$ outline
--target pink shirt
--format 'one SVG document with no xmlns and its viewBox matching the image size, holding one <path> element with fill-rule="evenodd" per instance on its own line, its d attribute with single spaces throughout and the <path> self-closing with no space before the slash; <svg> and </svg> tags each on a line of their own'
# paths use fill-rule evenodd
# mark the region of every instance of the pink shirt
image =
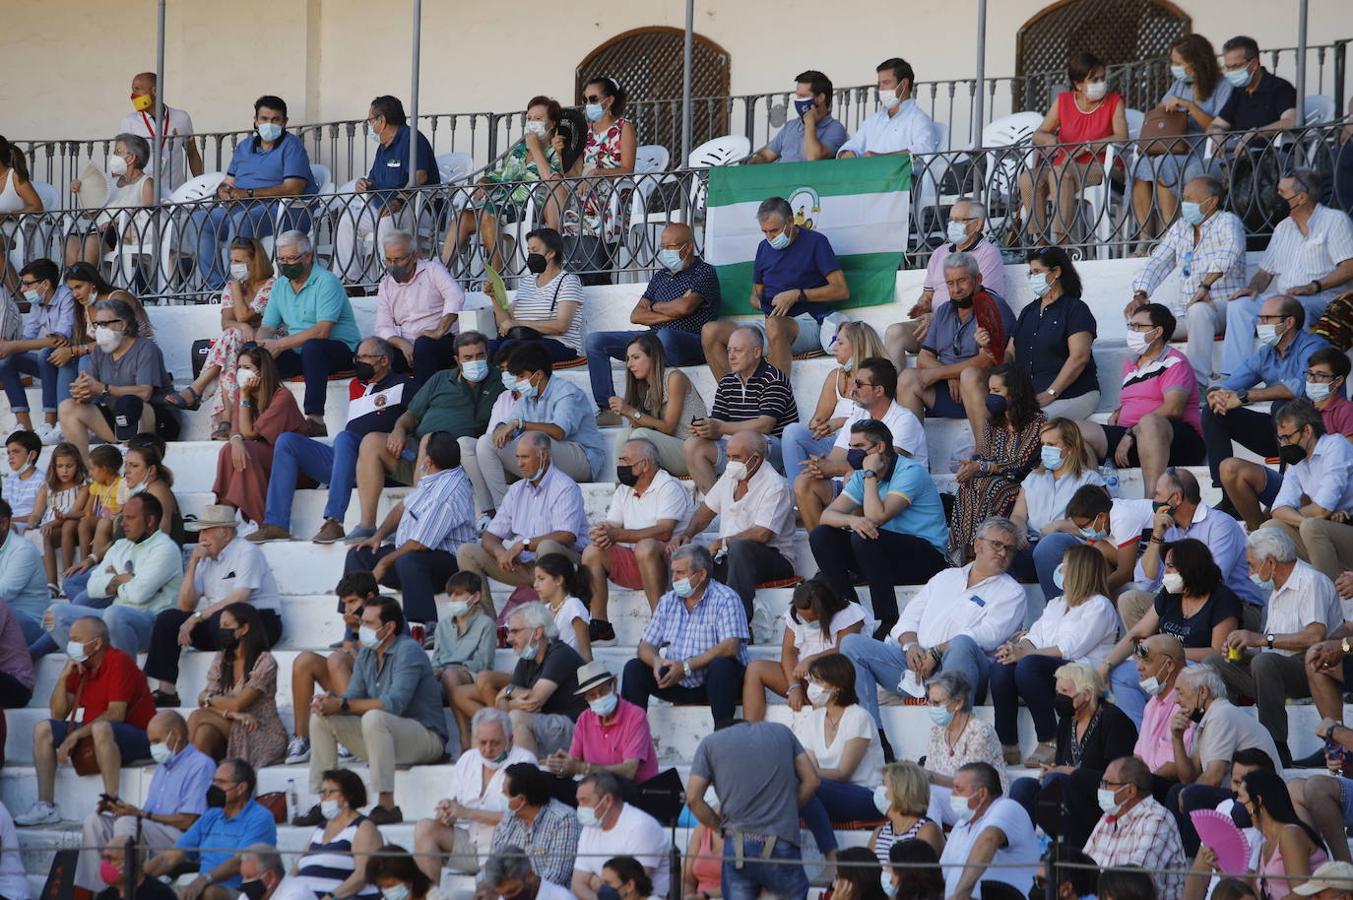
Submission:
<svg viewBox="0 0 1353 900">
<path fill-rule="evenodd" d="M 1321 412 L 1321 416 L 1327 432 L 1331 434 L 1338 434 L 1347 437 L 1353 435 L 1353 403 L 1344 398 L 1342 391 L 1332 397 Z"/>
<path fill-rule="evenodd" d="M 657 755 L 647 718 L 643 709 L 621 698 L 610 723 L 603 723 L 598 715 L 590 709 L 584 710 L 577 720 L 569 752 L 570 756 L 600 765 L 614 765 L 636 759 L 640 761 L 634 780 L 639 784 L 655 776 L 658 770 Z"/>
<path fill-rule="evenodd" d="M 1187 397 L 1181 419 L 1201 434 L 1201 415 L 1197 382 L 1192 368 L 1186 356 L 1177 349 L 1167 348 L 1166 352 L 1140 367 L 1137 359 L 1129 358 L 1124 360 L 1122 370 L 1122 389 L 1120 395 L 1120 410 L 1117 425 L 1131 427 L 1162 404 L 1167 392 L 1175 390 L 1186 391 Z"/>
<path fill-rule="evenodd" d="M 1174 760 L 1170 722 L 1176 708 L 1176 691 L 1172 689 L 1168 692 L 1149 699 L 1144 708 L 1138 740 L 1134 748 L 1134 755 L 1142 759 L 1152 772 Z M 1184 744 L 1187 751 L 1192 752 L 1195 725 L 1190 724 L 1184 734 Z"/>
<path fill-rule="evenodd" d="M 461 311 L 465 303 L 464 291 L 439 260 L 419 259 L 412 279 L 405 283 L 400 283 L 387 273 L 379 283 L 375 325 L 375 335 L 382 338 L 399 337 L 412 342 L 422 333 L 437 328 L 441 316 Z M 452 333 L 458 332 L 458 323 L 452 327 Z"/>
<path fill-rule="evenodd" d="M 1004 264 L 1000 252 L 990 240 L 984 237 L 969 251 L 978 261 L 983 287 L 1005 298 L 1005 279 Z M 950 299 L 944 276 L 943 264 L 945 259 L 954 249 L 954 245 L 946 243 L 936 250 L 930 257 L 923 286 L 934 291 L 932 298 L 932 309 Z"/>
</svg>

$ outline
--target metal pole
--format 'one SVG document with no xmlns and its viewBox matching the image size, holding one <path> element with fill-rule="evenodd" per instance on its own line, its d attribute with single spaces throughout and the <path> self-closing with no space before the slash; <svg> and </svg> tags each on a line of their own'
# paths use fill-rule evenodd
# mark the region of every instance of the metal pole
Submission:
<svg viewBox="0 0 1353 900">
<path fill-rule="evenodd" d="M 165 88 L 165 62 L 166 0 L 157 0 L 156 86 L 152 133 L 152 168 L 154 213 L 152 217 L 154 251 L 151 259 L 158 259 L 161 240 L 161 203 L 163 195 L 163 164 L 164 148 L 168 139 L 163 99 Z M 154 266 L 155 275 L 150 286 L 153 292 L 158 292 L 161 274 L 159 266 Z"/>
<path fill-rule="evenodd" d="M 417 158 L 419 141 L 418 120 L 419 98 L 421 33 L 421 22 L 422 0 L 413 0 L 413 27 L 410 102 L 410 130 L 408 173 L 408 186 L 412 188 L 416 187 Z M 417 211 L 415 206 L 414 214 L 416 222 Z"/>
<path fill-rule="evenodd" d="M 693 41 L 694 15 L 694 0 L 686 0 L 686 9 L 683 56 L 682 121 L 682 166 L 688 165 L 690 155 L 692 148 L 692 115 Z"/>
<path fill-rule="evenodd" d="M 1299 0 L 1299 13 L 1297 43 L 1296 96 L 1296 126 L 1300 129 L 1305 123 L 1305 109 L 1307 50 L 1308 0 Z"/>
<path fill-rule="evenodd" d="M 986 28 L 987 0 L 977 0 L 977 54 L 975 71 L 976 91 L 973 107 L 973 123 L 971 127 L 970 136 L 975 145 L 980 145 L 981 132 L 984 123 Z"/>
</svg>

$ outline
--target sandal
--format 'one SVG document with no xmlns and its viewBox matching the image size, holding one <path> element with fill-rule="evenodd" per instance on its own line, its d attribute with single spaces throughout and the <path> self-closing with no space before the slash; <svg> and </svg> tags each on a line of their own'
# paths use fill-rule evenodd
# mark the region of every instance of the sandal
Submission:
<svg viewBox="0 0 1353 900">
<path fill-rule="evenodd" d="M 194 411 L 200 408 L 202 397 L 190 384 L 181 391 L 172 393 L 166 396 L 164 401 L 166 405 L 182 410 Z M 185 399 L 184 392 L 190 395 L 191 399 Z"/>
<path fill-rule="evenodd" d="M 230 435 L 230 423 L 223 420 L 214 420 L 211 434 L 210 439 L 214 441 L 224 441 L 228 439 Z"/>
</svg>

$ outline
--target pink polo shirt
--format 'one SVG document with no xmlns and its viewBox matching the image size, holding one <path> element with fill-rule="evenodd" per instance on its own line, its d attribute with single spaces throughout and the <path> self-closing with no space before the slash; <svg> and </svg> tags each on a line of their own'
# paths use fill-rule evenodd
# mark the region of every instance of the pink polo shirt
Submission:
<svg viewBox="0 0 1353 900">
<path fill-rule="evenodd" d="M 576 722 L 569 755 L 590 763 L 602 765 L 616 765 L 632 759 L 640 760 L 634 781 L 641 784 L 656 775 L 658 770 L 656 751 L 647 718 L 643 709 L 621 698 L 610 722 L 604 724 L 598 715 L 590 709 L 584 710 Z"/>
<path fill-rule="evenodd" d="M 439 260 L 419 259 L 413 276 L 408 282 L 400 283 L 387 273 L 382 279 L 378 291 L 375 325 L 375 335 L 385 339 L 397 337 L 413 342 L 422 333 L 436 328 L 442 316 L 459 312 L 465 305 L 464 291 Z M 452 333 L 458 333 L 458 323 L 452 327 Z"/>
<path fill-rule="evenodd" d="M 1344 398 L 1342 391 L 1331 398 L 1321 413 L 1322 420 L 1328 434 L 1338 434 L 1346 437 L 1353 436 L 1353 403 Z"/>
<path fill-rule="evenodd" d="M 1004 262 L 998 248 L 984 236 L 969 252 L 976 258 L 982 278 L 982 284 L 989 290 L 1005 298 L 1005 281 Z M 946 243 L 932 253 L 927 268 L 923 286 L 934 291 L 932 298 L 932 309 L 949 300 L 948 288 L 944 276 L 943 262 L 952 251 L 955 245 Z"/>
<path fill-rule="evenodd" d="M 1150 698 L 1145 705 L 1138 739 L 1134 748 L 1134 755 L 1142 759 L 1153 773 L 1174 759 L 1170 721 L 1176 709 L 1176 691 L 1172 689 L 1167 693 Z M 1185 749 L 1191 752 L 1196 725 L 1190 724 L 1184 735 Z"/>
</svg>

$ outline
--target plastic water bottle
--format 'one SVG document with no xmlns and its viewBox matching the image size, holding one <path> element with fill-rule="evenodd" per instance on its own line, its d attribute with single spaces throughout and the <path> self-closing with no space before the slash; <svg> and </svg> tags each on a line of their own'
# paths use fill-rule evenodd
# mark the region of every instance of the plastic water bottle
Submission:
<svg viewBox="0 0 1353 900">
<path fill-rule="evenodd" d="M 288 779 L 287 788 L 287 821 L 289 822 L 299 814 L 299 800 L 295 780 L 293 779 Z"/>
<path fill-rule="evenodd" d="M 1115 498 L 1119 496 L 1119 480 L 1118 471 L 1111 457 L 1107 458 L 1100 470 L 1100 474 L 1104 482 L 1110 496 Z"/>
</svg>

